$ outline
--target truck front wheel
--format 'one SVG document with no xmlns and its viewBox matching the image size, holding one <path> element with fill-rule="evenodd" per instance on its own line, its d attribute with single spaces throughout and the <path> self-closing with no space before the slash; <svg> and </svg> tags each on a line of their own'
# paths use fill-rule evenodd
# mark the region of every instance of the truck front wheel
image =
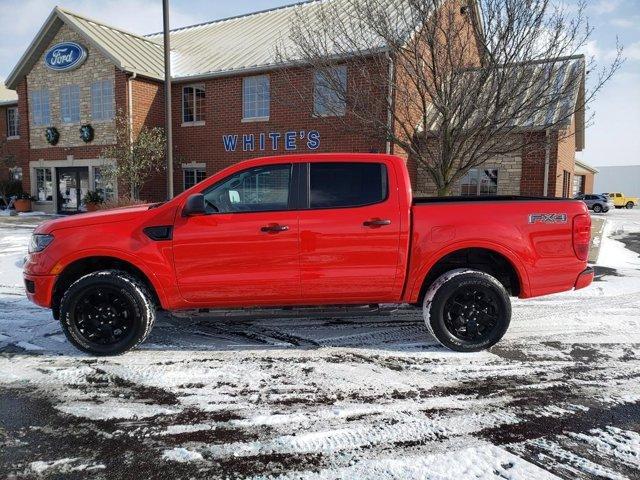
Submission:
<svg viewBox="0 0 640 480">
<path fill-rule="evenodd" d="M 423 303 L 423 316 L 428 329 L 440 344 L 450 349 L 461 352 L 475 352 L 489 348 L 498 342 L 506 332 L 509 326 L 511 317 L 511 305 L 509 296 L 503 285 L 494 277 L 484 272 L 468 269 L 456 269 L 443 274 L 427 290 Z"/>
<path fill-rule="evenodd" d="M 155 307 L 146 286 L 136 278 L 125 272 L 116 270 L 106 270 L 88 274 L 73 283 L 63 295 L 60 307 L 62 329 L 70 342 L 80 350 L 98 356 L 119 355 L 135 347 L 147 337 L 155 320 Z"/>
</svg>

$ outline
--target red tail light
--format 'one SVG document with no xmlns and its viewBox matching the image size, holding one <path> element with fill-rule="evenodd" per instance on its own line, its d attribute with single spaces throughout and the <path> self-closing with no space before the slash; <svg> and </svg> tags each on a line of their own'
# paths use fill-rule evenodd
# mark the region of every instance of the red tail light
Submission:
<svg viewBox="0 0 640 480">
<path fill-rule="evenodd" d="M 591 217 L 587 214 L 580 214 L 573 218 L 573 246 L 576 256 L 581 260 L 585 261 L 588 259 L 591 236 Z"/>
</svg>

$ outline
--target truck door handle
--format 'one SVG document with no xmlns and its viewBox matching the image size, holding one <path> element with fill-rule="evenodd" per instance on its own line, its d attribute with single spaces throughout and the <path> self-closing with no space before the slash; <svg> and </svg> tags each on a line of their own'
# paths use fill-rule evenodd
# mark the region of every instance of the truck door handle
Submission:
<svg viewBox="0 0 640 480">
<path fill-rule="evenodd" d="M 374 219 L 363 222 L 364 227 L 376 228 L 378 227 L 391 225 L 391 220 L 385 219 Z"/>
<path fill-rule="evenodd" d="M 269 225 L 268 225 L 261 227 L 261 231 L 263 232 L 270 233 L 277 233 L 289 230 L 289 226 L 285 225 L 273 224 Z"/>
</svg>

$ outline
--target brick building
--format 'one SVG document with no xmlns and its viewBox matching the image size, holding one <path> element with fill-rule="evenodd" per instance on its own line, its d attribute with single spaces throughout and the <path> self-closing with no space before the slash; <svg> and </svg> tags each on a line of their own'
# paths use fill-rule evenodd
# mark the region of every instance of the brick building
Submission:
<svg viewBox="0 0 640 480">
<path fill-rule="evenodd" d="M 107 197 L 118 195 L 118 185 L 106 184 L 100 170 L 113 160 L 102 158 L 101 151 L 115 140 L 115 114 L 122 112 L 135 135 L 143 128 L 164 125 L 163 47 L 161 34 L 142 36 L 119 29 L 56 7 L 7 79 L 6 86 L 17 93 L 8 98 L 0 97 L 0 142 L 3 156 L 13 159 L 11 175 L 22 178 L 24 188 L 37 198 L 36 210 L 67 213 L 82 210 L 82 198 L 88 190 L 97 190 Z M 275 45 L 284 38 L 295 8 L 312 8 L 319 0 L 172 30 L 172 40 L 174 179 L 176 193 L 231 164 L 254 156 L 306 152 L 385 152 L 403 154 L 384 140 L 334 130 L 323 118 L 322 104 L 314 94 L 303 103 L 286 101 L 291 95 L 291 70 L 287 79 L 276 59 Z M 470 171 L 453 193 L 468 195 L 495 194 L 570 195 L 575 175 L 575 152 L 584 146 L 584 119 L 577 115 L 563 129 L 573 129 L 575 135 L 564 136 L 561 131 L 548 131 L 543 127 L 531 129 L 530 135 L 549 136 L 550 149 L 532 149 L 487 163 L 486 167 Z M 293 79 L 321 94 L 323 78 L 310 69 L 300 68 Z M 152 201 L 165 198 L 165 179 L 159 174 L 146 185 L 141 196 Z M 433 193 L 429 180 L 408 158 L 416 193 Z M 353 73 L 341 66 L 334 72 L 350 83 Z M 461 22 L 474 13 L 461 9 Z M 389 94 L 384 88 L 378 95 Z"/>
</svg>

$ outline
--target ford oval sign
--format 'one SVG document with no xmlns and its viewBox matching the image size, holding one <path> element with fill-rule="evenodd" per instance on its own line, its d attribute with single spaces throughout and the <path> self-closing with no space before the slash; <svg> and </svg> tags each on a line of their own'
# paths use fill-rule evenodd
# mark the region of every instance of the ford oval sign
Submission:
<svg viewBox="0 0 640 480">
<path fill-rule="evenodd" d="M 55 45 L 45 53 L 45 65 L 50 69 L 56 71 L 65 71 L 72 70 L 78 67 L 84 62 L 87 57 L 87 53 L 84 47 L 74 42 L 64 42 Z"/>
</svg>

